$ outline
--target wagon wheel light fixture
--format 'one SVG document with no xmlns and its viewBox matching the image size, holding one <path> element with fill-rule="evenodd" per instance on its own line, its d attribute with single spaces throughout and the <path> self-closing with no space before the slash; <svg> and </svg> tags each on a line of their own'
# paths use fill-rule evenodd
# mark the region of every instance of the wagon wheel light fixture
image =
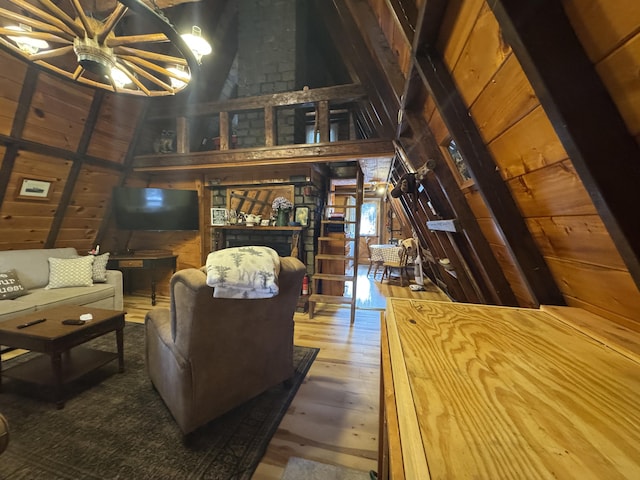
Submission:
<svg viewBox="0 0 640 480">
<path fill-rule="evenodd" d="M 152 96 L 172 95 L 186 89 L 197 75 L 202 56 L 211 53 L 211 47 L 201 35 L 201 29 L 195 25 L 190 33 L 179 35 L 161 11 L 152 9 L 139 0 L 114 0 L 107 11 L 86 12 L 79 0 L 63 0 L 57 4 L 50 0 L 0 0 L 0 45 L 39 67 L 81 84 L 118 93 Z M 122 33 L 123 20 L 128 20 L 134 15 L 138 16 L 126 24 L 126 28 L 136 28 L 135 32 Z"/>
</svg>

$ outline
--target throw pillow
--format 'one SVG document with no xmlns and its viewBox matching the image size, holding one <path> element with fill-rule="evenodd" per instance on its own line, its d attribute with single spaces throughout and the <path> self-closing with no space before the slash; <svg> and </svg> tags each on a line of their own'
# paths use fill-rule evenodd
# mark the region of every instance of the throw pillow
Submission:
<svg viewBox="0 0 640 480">
<path fill-rule="evenodd" d="M 107 265 L 109 258 L 110 253 L 106 253 L 99 255 L 94 255 L 93 270 L 93 283 L 103 283 L 107 281 Z"/>
<path fill-rule="evenodd" d="M 51 289 L 69 287 L 89 286 L 93 285 L 93 267 L 94 257 L 90 255 L 85 257 L 65 259 L 49 257 L 49 284 L 44 288 Z"/>
<path fill-rule="evenodd" d="M 277 252 L 269 247 L 257 246 L 228 248 L 213 252 L 208 255 L 206 264 L 207 276 L 207 285 L 214 288 L 213 296 L 217 298 L 269 298 L 275 296 L 280 292 L 277 281 L 280 268 L 280 261 Z"/>
<path fill-rule="evenodd" d="M 15 270 L 12 269 L 5 272 L 0 272 L 0 299 L 12 299 L 28 294 L 28 290 L 23 287 Z"/>
</svg>

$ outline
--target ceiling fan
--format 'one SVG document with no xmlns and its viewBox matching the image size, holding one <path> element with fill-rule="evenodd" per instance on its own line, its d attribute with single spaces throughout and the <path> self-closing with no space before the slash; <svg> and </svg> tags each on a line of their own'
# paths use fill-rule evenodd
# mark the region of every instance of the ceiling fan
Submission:
<svg viewBox="0 0 640 480">
<path fill-rule="evenodd" d="M 154 1 L 153 8 L 139 0 L 114 0 L 106 1 L 62 0 L 56 3 L 51 0 L 0 0 L 0 45 L 39 67 L 81 84 L 114 92 L 151 97 L 173 95 L 186 89 L 195 79 L 202 56 L 211 52 L 211 47 L 202 36 L 199 28 L 194 26 L 191 32 L 180 35 Z"/>
</svg>

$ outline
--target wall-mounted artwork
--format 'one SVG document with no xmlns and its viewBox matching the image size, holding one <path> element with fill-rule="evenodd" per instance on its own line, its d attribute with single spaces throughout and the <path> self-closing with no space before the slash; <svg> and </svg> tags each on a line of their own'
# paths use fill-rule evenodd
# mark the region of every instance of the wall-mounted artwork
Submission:
<svg viewBox="0 0 640 480">
<path fill-rule="evenodd" d="M 296 207 L 294 216 L 295 220 L 299 224 L 304 227 L 309 227 L 309 207 L 303 207 Z"/>
<path fill-rule="evenodd" d="M 51 181 L 39 178 L 25 178 L 27 177 L 21 179 L 17 192 L 16 199 L 33 200 L 48 200 L 51 194 L 53 181 Z"/>
<path fill-rule="evenodd" d="M 473 184 L 473 180 L 466 163 L 454 140 L 450 139 L 445 145 L 446 150 L 448 154 L 448 159 L 453 168 L 456 177 L 461 188 L 464 188 Z"/>
<path fill-rule="evenodd" d="M 211 225 L 216 226 L 221 226 L 226 225 L 228 216 L 228 211 L 224 208 L 211 208 Z"/>
</svg>

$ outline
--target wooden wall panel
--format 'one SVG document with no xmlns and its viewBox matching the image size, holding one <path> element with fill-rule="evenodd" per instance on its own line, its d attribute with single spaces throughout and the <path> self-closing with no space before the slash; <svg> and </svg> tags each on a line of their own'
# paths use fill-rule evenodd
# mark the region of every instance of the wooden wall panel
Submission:
<svg viewBox="0 0 640 480">
<path fill-rule="evenodd" d="M 95 246 L 94 242 L 103 217 L 107 214 L 113 186 L 117 185 L 119 181 L 119 173 L 103 168 L 84 165 L 80 170 L 75 186 L 55 243 L 57 247 L 73 246 L 80 252 L 89 251 Z"/>
<path fill-rule="evenodd" d="M 368 2 L 375 15 L 387 41 L 391 49 L 396 54 L 398 65 L 406 79 L 411 63 L 411 47 L 401 30 L 401 26 L 395 23 L 394 16 L 390 10 L 388 2 L 377 0 L 369 0 Z"/>
<path fill-rule="evenodd" d="M 108 94 L 104 97 L 90 141 L 87 151 L 89 155 L 122 164 L 124 161 L 141 115 L 144 104 L 144 99 L 134 99 L 119 95 Z"/>
<path fill-rule="evenodd" d="M 600 218 L 596 215 L 589 216 L 563 216 L 530 218 L 527 223 L 542 252 L 545 257 L 555 257 L 599 265 L 615 269 L 626 270 L 624 262 L 615 248 L 613 242 Z"/>
<path fill-rule="evenodd" d="M 510 53 L 511 49 L 502 39 L 498 23 L 490 8 L 484 3 L 480 11 L 473 29 L 470 33 L 466 47 L 461 53 L 454 68 L 454 77 L 464 100 L 468 105 L 472 105 L 478 96 Z"/>
<path fill-rule="evenodd" d="M 489 83 L 485 81 L 487 73 L 478 74 L 475 83 L 470 81 L 472 77 L 459 70 L 463 58 L 470 57 L 478 44 L 499 45 L 499 32 L 468 18 L 451 21 L 452 30 L 441 35 L 442 51 L 449 67 L 453 72 L 462 95 L 469 102 L 468 107 L 535 239 L 568 303 L 577 304 L 619 322 L 634 322 L 640 310 L 640 295 L 569 158 L 514 55 L 508 56 L 503 65 L 497 65 Z M 573 12 L 581 18 L 586 14 L 589 25 L 584 27 L 581 37 L 608 28 L 610 34 L 595 51 L 612 51 L 597 65 L 600 73 L 611 90 L 617 90 L 614 96 L 629 125 L 636 125 L 640 109 L 640 87 L 637 76 L 639 56 L 635 46 L 638 25 L 637 8 L 626 0 L 621 0 L 631 15 L 636 15 L 633 29 L 627 26 L 595 25 L 610 16 L 594 14 L 597 9 L 614 9 L 604 0 L 566 0 L 565 4 L 582 6 L 589 12 Z M 480 195 L 472 190 L 465 195 L 496 255 L 519 300 L 527 297 L 514 280 L 518 275 L 517 269 L 510 267 L 508 249 L 502 245 Z M 452 10 L 481 13 L 477 6 L 477 0 L 461 0 Z M 483 35 L 491 35 L 496 38 L 480 40 Z M 479 90 L 479 95 L 473 104 L 471 100 Z M 461 37 L 468 39 L 461 48 Z"/>
<path fill-rule="evenodd" d="M 538 106 L 530 113 L 489 144 L 488 147 L 500 169 L 503 179 L 509 179 L 544 167 L 569 158 L 565 150 L 542 107 Z M 537 132 L 533 136 L 531 132 Z"/>
<path fill-rule="evenodd" d="M 450 66 L 450 70 L 454 69 L 466 44 L 482 8 L 485 6 L 484 0 L 450 0 L 441 30 L 441 34 L 438 40 L 438 51 L 442 52 L 445 63 Z"/>
<path fill-rule="evenodd" d="M 0 213 L 0 250 L 35 248 L 41 248 L 47 239 L 55 214 L 60 203 L 61 198 L 71 166 L 71 162 L 52 157 L 25 151 L 21 151 L 16 158 Z M 49 198 L 45 200 L 16 199 L 23 178 L 45 179 L 52 182 Z"/>
<path fill-rule="evenodd" d="M 640 74 L 640 33 L 639 33 L 598 64 L 596 68 L 631 133 L 636 136 L 640 135 Z"/>
<path fill-rule="evenodd" d="M 10 135 L 12 129 L 14 116 L 16 112 L 22 86 L 27 70 L 27 65 L 11 55 L 3 51 L 0 51 L 0 64 L 2 64 L 0 71 L 0 134 L 6 135 Z"/>
<path fill-rule="evenodd" d="M 590 305 L 626 318 L 632 321 L 639 322 L 638 313 L 640 309 L 640 293 L 627 271 L 615 270 L 594 265 L 569 261 L 562 259 L 548 258 L 548 263 L 555 277 L 559 279 L 565 295 L 583 301 L 585 310 L 591 310 Z M 635 329 L 640 329 L 640 324 Z"/>
<path fill-rule="evenodd" d="M 40 73 L 30 109 L 26 119 L 23 135 L 24 139 L 76 152 L 84 129 L 84 125 L 92 102 L 93 91 L 74 83 L 60 79 L 44 73 Z"/>
<path fill-rule="evenodd" d="M 638 25 L 640 25 L 640 3 L 636 0 L 592 0 L 561 0 L 575 31 L 591 60 L 596 63 L 609 54 L 632 36 L 638 34 Z"/>
<path fill-rule="evenodd" d="M 505 245 L 491 245 L 494 254 L 500 264 L 505 276 L 515 295 L 520 307 L 536 308 L 537 304 L 527 286 L 523 281 L 519 271 L 517 265 L 508 249 Z"/>
<path fill-rule="evenodd" d="M 514 54 L 508 56 L 504 63 L 470 109 L 473 117 L 486 143 L 495 138 L 530 112 L 539 104 L 532 87 Z"/>
<path fill-rule="evenodd" d="M 596 213 L 595 207 L 570 161 L 566 160 L 543 169 L 537 170 L 525 175 L 520 176 L 508 181 L 509 186 L 516 201 L 524 216 L 529 217 L 564 215 L 591 215 Z"/>
</svg>

